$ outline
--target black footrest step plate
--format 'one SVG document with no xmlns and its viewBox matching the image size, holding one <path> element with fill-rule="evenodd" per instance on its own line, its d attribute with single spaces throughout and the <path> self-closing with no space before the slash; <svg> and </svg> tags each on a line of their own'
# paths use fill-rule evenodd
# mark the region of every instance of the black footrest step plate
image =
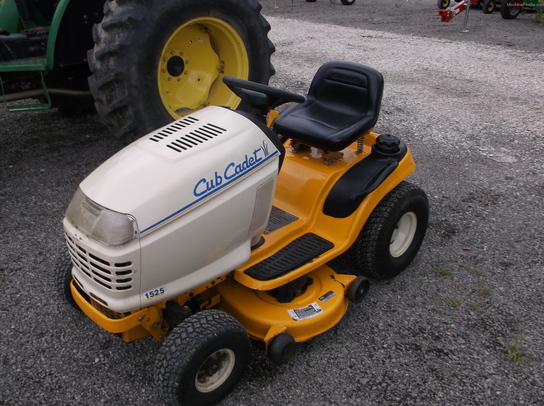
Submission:
<svg viewBox="0 0 544 406">
<path fill-rule="evenodd" d="M 295 216 L 277 207 L 273 206 L 270 214 L 268 223 L 266 229 L 264 230 L 264 234 L 268 234 L 281 228 L 299 219 Z"/>
<path fill-rule="evenodd" d="M 267 281 L 277 278 L 310 262 L 335 246 L 333 243 L 312 233 L 308 233 L 295 240 L 278 252 L 260 263 L 246 270 L 245 273 L 255 279 L 262 281 Z"/>
</svg>

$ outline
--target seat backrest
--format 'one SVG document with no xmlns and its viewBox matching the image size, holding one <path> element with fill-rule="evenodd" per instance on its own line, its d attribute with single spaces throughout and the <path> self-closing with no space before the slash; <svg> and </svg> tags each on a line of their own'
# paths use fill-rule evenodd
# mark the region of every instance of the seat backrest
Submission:
<svg viewBox="0 0 544 406">
<path fill-rule="evenodd" d="M 275 121 L 274 128 L 280 134 L 305 144 L 332 151 L 338 151 L 345 148 L 356 140 L 360 136 L 372 129 L 378 119 L 383 91 L 383 78 L 380 72 L 366 66 L 349 62 L 330 62 L 323 65 L 316 74 L 311 84 L 307 98 L 303 103 L 291 106 Z"/>
</svg>

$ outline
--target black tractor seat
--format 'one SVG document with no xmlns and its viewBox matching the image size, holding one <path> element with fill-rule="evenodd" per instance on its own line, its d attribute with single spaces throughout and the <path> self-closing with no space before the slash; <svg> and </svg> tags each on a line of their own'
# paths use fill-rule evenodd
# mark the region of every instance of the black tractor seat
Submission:
<svg viewBox="0 0 544 406">
<path fill-rule="evenodd" d="M 330 151 L 340 151 L 348 146 L 374 127 L 378 119 L 383 91 L 383 78 L 381 73 L 369 67 L 355 63 L 335 61 L 327 63 L 320 67 L 311 83 L 307 98 L 303 103 L 294 105 L 285 110 L 275 122 L 274 129 L 281 135 L 298 141 L 304 144 Z"/>
</svg>

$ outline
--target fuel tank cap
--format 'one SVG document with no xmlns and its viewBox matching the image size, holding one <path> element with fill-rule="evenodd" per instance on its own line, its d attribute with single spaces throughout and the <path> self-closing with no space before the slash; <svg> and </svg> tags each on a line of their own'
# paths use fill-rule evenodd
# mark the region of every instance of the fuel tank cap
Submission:
<svg viewBox="0 0 544 406">
<path fill-rule="evenodd" d="M 376 142 L 374 147 L 381 153 L 390 154 L 396 154 L 399 150 L 400 140 L 398 137 L 391 134 L 382 134 L 377 137 Z"/>
</svg>

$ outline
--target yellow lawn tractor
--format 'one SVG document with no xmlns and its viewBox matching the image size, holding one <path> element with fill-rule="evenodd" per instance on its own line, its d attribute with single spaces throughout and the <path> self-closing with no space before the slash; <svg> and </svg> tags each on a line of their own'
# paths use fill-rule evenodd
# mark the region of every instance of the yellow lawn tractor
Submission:
<svg viewBox="0 0 544 406">
<path fill-rule="evenodd" d="M 383 88 L 383 75 L 370 67 L 348 62 L 327 62 L 317 71 L 306 97 L 272 87 L 232 77 L 223 77 L 225 85 L 251 107 L 248 112 L 214 105 L 195 111 L 135 141 L 105 162 L 82 182 L 67 209 L 63 222 L 68 250 L 56 269 L 57 285 L 64 296 L 101 327 L 128 342 L 149 336 L 158 341 L 165 341 L 158 354 L 157 369 L 165 399 L 171 403 L 193 405 L 214 404 L 228 394 L 238 380 L 250 358 L 250 338 L 263 342 L 270 359 L 278 365 L 289 360 L 297 345 L 334 327 L 347 312 L 349 302 L 359 303 L 369 290 L 369 279 L 393 278 L 405 269 L 417 253 L 426 232 L 428 220 L 428 199 L 421 189 L 405 180 L 416 168 L 409 148 L 397 136 L 372 132 L 379 115 Z M 330 262 L 339 256 L 355 274 L 346 274 L 344 269 L 331 269 Z M 274 109 L 287 102 L 293 103 L 282 113 Z"/>
</svg>

